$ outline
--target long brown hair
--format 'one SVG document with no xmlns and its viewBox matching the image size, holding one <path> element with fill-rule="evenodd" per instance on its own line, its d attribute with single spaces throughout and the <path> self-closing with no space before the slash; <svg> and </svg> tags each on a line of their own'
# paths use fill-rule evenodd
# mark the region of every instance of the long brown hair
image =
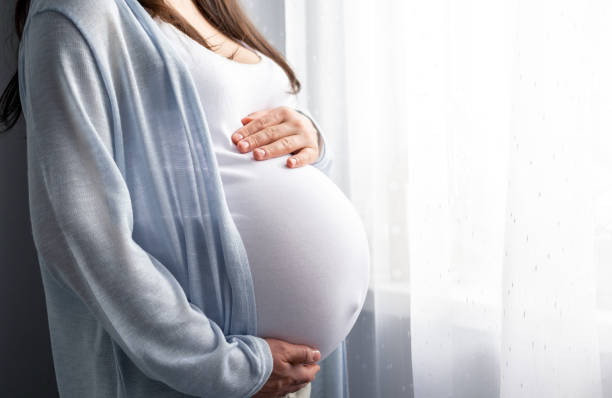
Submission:
<svg viewBox="0 0 612 398">
<path fill-rule="evenodd" d="M 259 51 L 273 60 L 284 70 L 288 77 L 294 94 L 300 91 L 301 85 L 294 72 L 288 64 L 281 53 L 272 46 L 255 27 L 246 14 L 237 0 L 192 0 L 205 18 L 210 23 L 219 31 L 231 39 L 243 42 Z M 157 16 L 161 19 L 172 24 L 190 37 L 212 51 L 213 49 L 206 40 L 190 23 L 171 7 L 165 4 L 164 0 L 138 0 L 145 10 L 153 17 Z M 5 126 L 0 129 L 0 133 L 10 130 L 17 123 L 22 111 L 19 93 L 18 72 L 16 71 L 0 97 L 0 125 Z M 31 0 L 17 0 L 15 10 L 14 23 L 18 39 L 21 39 Z M 233 59 L 235 53 L 229 58 Z"/>
</svg>

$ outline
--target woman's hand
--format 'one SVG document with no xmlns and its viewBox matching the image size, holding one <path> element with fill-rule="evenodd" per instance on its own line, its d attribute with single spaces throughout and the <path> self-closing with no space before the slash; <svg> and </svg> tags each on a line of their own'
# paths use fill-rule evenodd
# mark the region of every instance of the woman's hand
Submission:
<svg viewBox="0 0 612 398">
<path fill-rule="evenodd" d="M 309 118 L 292 108 L 285 106 L 254 112 L 240 119 L 244 126 L 235 131 L 231 138 L 233 143 L 237 145 L 238 149 L 242 154 L 253 150 L 254 160 L 262 160 L 281 156 L 289 153 L 293 155 L 287 159 L 287 166 L 293 168 L 313 163 L 319 158 L 319 139 L 317 130 Z"/>
<path fill-rule="evenodd" d="M 285 341 L 273 338 L 264 338 L 270 347 L 273 358 L 273 369 L 271 375 L 263 386 L 253 397 L 256 398 L 278 398 L 301 389 L 314 380 L 316 373 L 320 370 L 320 366 L 316 363 L 320 358 L 320 352 L 305 345 L 297 345 L 289 343 Z"/>
</svg>

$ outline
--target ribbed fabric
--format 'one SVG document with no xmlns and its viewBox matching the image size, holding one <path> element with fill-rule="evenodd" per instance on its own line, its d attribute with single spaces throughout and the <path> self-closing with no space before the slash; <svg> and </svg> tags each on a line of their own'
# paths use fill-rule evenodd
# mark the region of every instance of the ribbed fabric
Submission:
<svg viewBox="0 0 612 398">
<path fill-rule="evenodd" d="M 191 75 L 163 40 L 158 27 L 136 0 L 32 0 L 19 51 L 19 85 L 27 131 L 28 178 L 31 225 L 45 291 L 54 362 L 61 397 L 250 397 L 262 387 L 272 371 L 272 357 L 268 344 L 256 335 L 256 316 L 253 284 L 245 251 L 225 201 L 203 107 L 198 101 Z M 328 173 L 331 163 L 328 149 L 314 165 Z"/>
</svg>

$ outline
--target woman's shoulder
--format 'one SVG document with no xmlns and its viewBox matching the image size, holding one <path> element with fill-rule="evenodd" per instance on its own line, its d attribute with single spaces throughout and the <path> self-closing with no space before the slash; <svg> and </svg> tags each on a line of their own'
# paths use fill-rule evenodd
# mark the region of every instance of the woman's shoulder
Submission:
<svg viewBox="0 0 612 398">
<path fill-rule="evenodd" d="M 93 0 L 32 0 L 30 6 L 23 31 L 26 31 L 31 20 L 35 19 L 37 24 L 46 24 L 50 25 L 57 20 L 59 15 L 77 27 L 81 34 L 86 36 L 98 33 L 103 33 L 105 27 L 107 27 L 120 20 L 120 16 L 118 0 L 107 0 L 103 1 Z"/>
<path fill-rule="evenodd" d="M 99 18 L 105 16 L 109 12 L 116 12 L 118 9 L 118 0 L 107 0 L 103 1 L 95 0 L 31 0 L 28 14 L 31 15 L 44 11 L 55 11 L 64 14 L 68 16 L 79 17 Z M 120 0 L 124 2 L 127 0 Z"/>
<path fill-rule="evenodd" d="M 24 97 L 29 85 L 46 86 L 41 76 L 50 79 L 62 79 L 70 76 L 78 81 L 83 79 L 86 73 L 92 75 L 98 73 L 99 65 L 95 54 L 104 54 L 110 51 L 109 34 L 111 30 L 117 31 L 114 26 L 112 11 L 109 6 L 101 6 L 115 1 L 102 1 L 98 3 L 91 0 L 33 0 L 30 7 L 19 46 L 18 57 L 18 73 Z"/>
</svg>

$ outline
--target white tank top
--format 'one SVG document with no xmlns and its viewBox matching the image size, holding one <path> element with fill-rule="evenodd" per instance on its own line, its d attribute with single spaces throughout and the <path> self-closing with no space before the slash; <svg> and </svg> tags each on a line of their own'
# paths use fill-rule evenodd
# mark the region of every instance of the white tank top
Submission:
<svg viewBox="0 0 612 398">
<path fill-rule="evenodd" d="M 155 18 L 161 28 L 189 67 L 205 111 L 227 202 L 246 249 L 253 277 L 258 321 L 258 336 L 277 338 L 297 344 L 306 344 L 319 349 L 323 359 L 335 349 L 351 330 L 364 303 L 369 281 L 369 252 L 366 234 L 360 218 L 352 205 L 342 192 L 322 171 L 310 165 L 292 169 L 285 166 L 288 155 L 261 161 L 254 160 L 252 152 L 241 154 L 231 140 L 231 135 L 242 126 L 240 119 L 252 112 L 284 105 L 295 107 L 295 95 L 289 94 L 290 84 L 285 72 L 272 59 L 249 47 L 262 59 L 256 64 L 238 63 L 206 48 L 170 24 Z"/>
</svg>

